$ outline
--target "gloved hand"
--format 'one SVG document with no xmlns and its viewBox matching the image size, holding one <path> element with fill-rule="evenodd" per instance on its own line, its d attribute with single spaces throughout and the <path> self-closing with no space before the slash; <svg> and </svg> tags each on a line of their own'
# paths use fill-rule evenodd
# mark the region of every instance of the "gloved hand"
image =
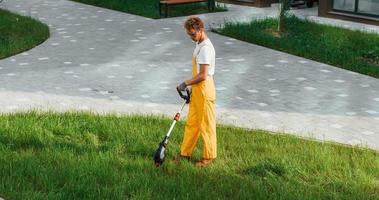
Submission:
<svg viewBox="0 0 379 200">
<path fill-rule="evenodd" d="M 187 86 L 185 82 L 182 82 L 181 84 L 176 87 L 180 90 L 178 91 L 185 91 L 185 90 Z"/>
</svg>

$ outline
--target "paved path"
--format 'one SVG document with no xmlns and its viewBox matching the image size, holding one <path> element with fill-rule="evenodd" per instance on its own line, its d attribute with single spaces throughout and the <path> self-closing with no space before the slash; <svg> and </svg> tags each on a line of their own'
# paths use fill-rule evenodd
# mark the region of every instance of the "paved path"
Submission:
<svg viewBox="0 0 379 200">
<path fill-rule="evenodd" d="M 134 113 L 159 113 L 171 116 L 178 109 L 180 101 L 174 89 L 176 85 L 191 75 L 191 54 L 194 46 L 185 34 L 182 25 L 185 18 L 177 18 L 154 20 L 63 0 L 6 0 L 0 7 L 37 18 L 50 25 L 51 37 L 41 45 L 27 52 L 0 61 L 0 112 L 35 109 L 65 111 L 73 109 L 101 112 Z M 373 78 L 277 51 L 214 34 L 208 33 L 217 51 L 216 81 L 218 98 L 217 107 L 219 122 L 251 128 L 259 128 L 274 131 L 280 131 L 317 139 L 352 144 L 362 144 L 379 150 L 379 80 Z M 216 26 L 224 21 L 225 17 L 236 20 L 244 20 L 277 14 L 274 8 L 263 9 L 235 6 L 231 6 L 229 12 L 202 15 L 208 25 Z M 346 22 L 344 26 L 354 29 L 365 29 L 369 31 L 376 31 L 376 27 Z M 303 15 L 300 10 L 294 12 L 300 15 L 327 23 L 336 23 L 341 22 Z"/>
</svg>

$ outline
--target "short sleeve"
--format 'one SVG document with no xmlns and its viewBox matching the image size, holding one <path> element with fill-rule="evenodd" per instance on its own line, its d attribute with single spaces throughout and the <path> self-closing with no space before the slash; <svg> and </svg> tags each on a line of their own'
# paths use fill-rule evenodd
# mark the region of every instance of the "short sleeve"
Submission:
<svg viewBox="0 0 379 200">
<path fill-rule="evenodd" d="M 212 52 L 211 48 L 207 46 L 203 46 L 200 50 L 200 51 L 197 57 L 197 63 L 200 64 L 208 64 L 210 65 L 212 61 Z"/>
</svg>

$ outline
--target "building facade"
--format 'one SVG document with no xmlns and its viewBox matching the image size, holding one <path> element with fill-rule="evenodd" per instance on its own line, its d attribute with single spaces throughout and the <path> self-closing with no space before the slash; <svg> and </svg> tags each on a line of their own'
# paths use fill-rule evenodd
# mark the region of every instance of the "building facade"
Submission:
<svg viewBox="0 0 379 200">
<path fill-rule="evenodd" d="M 375 25 L 379 25 L 379 0 L 319 0 L 319 16 L 348 20 L 358 22 L 370 24 Z"/>
</svg>

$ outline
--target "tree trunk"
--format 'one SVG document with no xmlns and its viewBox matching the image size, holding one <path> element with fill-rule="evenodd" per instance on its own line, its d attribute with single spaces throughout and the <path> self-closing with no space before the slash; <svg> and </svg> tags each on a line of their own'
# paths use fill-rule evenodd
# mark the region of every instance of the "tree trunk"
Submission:
<svg viewBox="0 0 379 200">
<path fill-rule="evenodd" d="M 285 18 L 287 14 L 287 12 L 289 9 L 289 0 L 283 0 L 279 1 L 281 2 L 279 6 L 279 10 L 278 23 L 278 31 L 280 34 L 284 31 L 285 25 Z"/>
</svg>

